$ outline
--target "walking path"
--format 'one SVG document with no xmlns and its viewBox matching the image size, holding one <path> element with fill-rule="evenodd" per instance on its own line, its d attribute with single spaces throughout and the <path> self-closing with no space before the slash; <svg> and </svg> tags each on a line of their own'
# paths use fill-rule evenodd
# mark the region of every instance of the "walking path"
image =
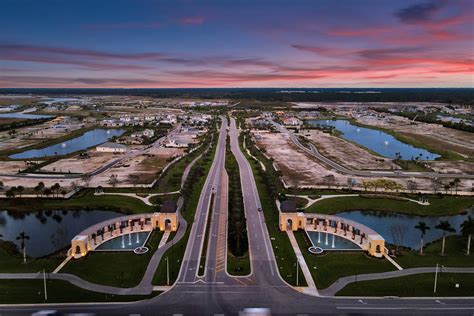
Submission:
<svg viewBox="0 0 474 316">
<path fill-rule="evenodd" d="M 114 195 L 125 196 L 135 198 L 140 200 L 147 205 L 152 206 L 155 204 L 151 203 L 149 199 L 154 196 L 160 196 L 174 194 L 178 194 L 180 193 L 179 189 L 178 191 L 169 192 L 157 193 L 148 194 L 146 197 L 137 195 L 143 193 L 129 193 L 109 192 L 95 193 L 93 194 L 98 196 L 103 195 Z"/>
<path fill-rule="evenodd" d="M 400 270 L 393 271 L 380 273 L 364 274 L 354 275 L 340 278 L 330 286 L 328 288 L 319 291 L 322 296 L 333 296 L 339 291 L 349 284 L 355 282 L 375 280 L 383 279 L 394 278 L 418 274 L 429 273 L 435 273 L 436 269 L 435 267 L 424 267 L 420 268 L 416 268 Z M 442 271 L 444 273 L 474 273 L 474 268 L 456 268 L 444 267 Z"/>
<path fill-rule="evenodd" d="M 306 281 L 308 287 L 309 288 L 302 291 L 305 293 L 314 295 L 319 296 L 319 294 L 309 269 L 302 254 L 298 244 L 292 230 L 287 228 L 286 232 L 290 240 L 292 246 L 297 258 L 298 262 L 299 265 L 302 271 Z"/>
</svg>

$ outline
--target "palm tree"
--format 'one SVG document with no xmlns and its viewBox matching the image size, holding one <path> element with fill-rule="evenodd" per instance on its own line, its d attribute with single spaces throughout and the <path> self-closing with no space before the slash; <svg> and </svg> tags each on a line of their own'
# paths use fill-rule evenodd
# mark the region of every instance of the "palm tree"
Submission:
<svg viewBox="0 0 474 316">
<path fill-rule="evenodd" d="M 30 239 L 30 237 L 23 231 L 19 233 L 19 234 L 16 238 L 16 240 L 21 240 L 21 248 L 23 251 L 23 260 L 25 264 L 26 262 L 26 252 L 25 241 Z"/>
<path fill-rule="evenodd" d="M 449 232 L 453 232 L 457 231 L 453 228 L 452 228 L 450 223 L 446 220 L 447 221 L 440 221 L 440 223 L 434 228 L 439 229 L 443 231 L 442 248 L 441 255 L 444 255 L 445 247 L 445 241 L 446 233 Z"/>
<path fill-rule="evenodd" d="M 461 224 L 461 231 L 463 236 L 467 236 L 468 237 L 467 250 L 466 255 L 468 255 L 470 254 L 470 250 L 471 238 L 472 234 L 474 234 L 474 220 L 471 216 L 467 216 L 469 217 Z"/>
<path fill-rule="evenodd" d="M 420 230 L 421 234 L 420 251 L 420 255 L 423 255 L 423 249 L 424 245 L 423 238 L 426 233 L 427 230 L 430 230 L 430 228 L 425 222 L 421 221 L 413 228 Z"/>
</svg>

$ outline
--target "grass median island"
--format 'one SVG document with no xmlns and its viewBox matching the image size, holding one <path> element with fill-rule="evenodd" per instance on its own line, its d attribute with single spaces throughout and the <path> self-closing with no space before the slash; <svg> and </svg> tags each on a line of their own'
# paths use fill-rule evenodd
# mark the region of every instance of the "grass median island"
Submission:
<svg viewBox="0 0 474 316">
<path fill-rule="evenodd" d="M 461 297 L 474 296 L 474 274 L 452 273 L 439 273 L 437 283 L 437 292 L 433 294 L 434 286 L 434 280 L 435 276 L 432 272 L 426 274 L 422 274 L 385 279 L 357 282 L 349 284 L 336 294 L 338 296 L 393 296 L 416 297 Z M 456 289 L 456 284 L 460 285 Z"/>
<path fill-rule="evenodd" d="M 424 216 L 431 216 L 454 215 L 464 212 L 474 205 L 474 197 L 460 196 L 444 196 L 440 197 L 431 195 L 426 197 L 431 205 L 421 205 L 411 201 L 387 198 L 367 197 L 348 197 L 332 198 L 318 201 L 305 210 L 310 213 L 315 212 L 325 214 L 333 214 L 345 211 L 359 210 L 391 212 Z M 417 196 L 406 196 L 416 200 Z"/>
<path fill-rule="evenodd" d="M 96 210 L 98 209 L 103 210 L 116 211 L 128 214 L 133 214 L 144 213 L 153 211 L 153 207 L 145 204 L 141 201 L 132 197 L 113 195 L 94 195 L 93 189 L 85 189 L 80 192 L 70 199 L 56 199 L 52 198 L 48 199 L 40 198 L 22 198 L 0 199 L 2 209 L 6 210 L 24 212 L 51 210 Z"/>
<path fill-rule="evenodd" d="M 182 189 L 184 204 L 181 213 L 188 224 L 185 234 L 182 239 L 172 245 L 164 254 L 155 273 L 152 281 L 153 285 L 167 285 L 167 264 L 166 260 L 169 260 L 169 285 L 173 284 L 178 277 L 186 248 L 200 195 L 209 171 L 213 161 L 217 145 L 217 134 L 213 136 L 214 141 L 212 145 L 204 154 L 202 158 L 198 160 L 191 170 Z"/>
<path fill-rule="evenodd" d="M 164 233 L 159 231 L 154 231 L 150 237 L 146 245 L 151 251 L 141 255 L 134 254 L 133 251 L 98 251 L 90 252 L 86 257 L 78 259 L 73 259 L 59 272 L 73 274 L 89 282 L 118 287 L 128 288 L 138 285 L 144 275 L 150 259 L 156 250 Z"/>
<path fill-rule="evenodd" d="M 341 252 L 327 251 L 322 255 L 312 255 L 307 250 L 311 245 L 304 231 L 297 231 L 295 234 L 298 244 L 318 289 L 322 289 L 326 288 L 342 277 L 359 274 L 374 273 L 390 271 L 395 270 L 395 267 L 385 259 L 373 258 L 369 256 L 363 251 Z"/>
<path fill-rule="evenodd" d="M 23 256 L 18 249 L 14 243 L 0 240 L 0 273 L 33 273 L 41 271 L 46 270 L 46 272 L 51 272 L 61 263 L 63 259 L 57 258 L 27 258 L 27 262 L 23 264 Z"/>
<path fill-rule="evenodd" d="M 151 298 L 157 295 L 157 291 L 150 295 L 128 295 L 124 296 L 107 294 L 89 291 L 75 286 L 66 281 L 49 279 L 47 282 L 47 290 L 48 298 L 47 303 L 62 303 L 95 302 L 121 302 L 134 301 Z M 44 284 L 42 279 L 37 280 L 1 280 L 0 285 L 0 304 L 23 304 L 28 303 L 32 304 L 41 303 L 45 303 L 44 298 Z"/>
<path fill-rule="evenodd" d="M 466 237 L 452 236 L 446 237 L 445 256 L 441 255 L 442 240 L 438 240 L 424 247 L 424 254 L 420 256 L 419 251 L 402 250 L 401 254 L 394 258 L 403 268 L 428 267 L 434 267 L 438 264 L 448 267 L 474 267 L 474 254 L 466 255 L 467 239 Z"/>
<path fill-rule="evenodd" d="M 252 155 L 256 157 L 265 164 L 267 171 L 265 172 L 262 170 L 260 164 L 250 157 L 244 149 L 243 152 L 250 164 L 252 168 L 266 223 L 280 275 L 285 281 L 292 285 L 296 285 L 296 262 L 297 260 L 289 239 L 286 233 L 279 230 L 279 214 L 276 206 L 274 197 L 281 191 L 281 185 L 278 179 L 278 175 L 272 173 L 274 170 L 271 164 L 260 152 L 252 143 L 249 147 Z M 303 277 L 299 277 L 299 286 L 305 286 L 306 283 Z M 239 147 L 242 143 L 243 135 L 239 135 Z M 247 146 L 249 144 L 248 137 L 245 137 Z M 300 268 L 299 275 L 304 276 Z"/>
<path fill-rule="evenodd" d="M 235 157 L 230 148 L 230 138 L 228 135 L 227 140 L 225 163 L 225 168 L 228 174 L 229 181 L 228 202 L 228 222 L 227 244 L 228 248 L 227 255 L 227 270 L 230 275 L 247 275 L 251 273 L 251 268 L 249 254 L 247 225 L 245 215 L 245 210 L 242 195 L 242 191 L 239 166 Z"/>
<path fill-rule="evenodd" d="M 200 263 L 198 273 L 199 276 L 203 276 L 205 272 L 206 264 L 207 252 L 209 241 L 209 235 L 212 217 L 212 212 L 214 204 L 215 195 L 213 192 L 211 195 L 207 218 L 206 225 L 206 227 L 204 235 L 203 247 L 201 253 Z"/>
</svg>

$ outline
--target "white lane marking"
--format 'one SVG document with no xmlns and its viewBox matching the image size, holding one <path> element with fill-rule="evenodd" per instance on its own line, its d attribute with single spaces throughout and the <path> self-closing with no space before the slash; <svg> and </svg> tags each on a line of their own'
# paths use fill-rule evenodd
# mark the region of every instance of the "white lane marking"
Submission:
<svg viewBox="0 0 474 316">
<path fill-rule="evenodd" d="M 359 299 L 358 302 L 365 305 L 368 303 L 366 302 L 365 302 L 361 299 Z"/>
</svg>

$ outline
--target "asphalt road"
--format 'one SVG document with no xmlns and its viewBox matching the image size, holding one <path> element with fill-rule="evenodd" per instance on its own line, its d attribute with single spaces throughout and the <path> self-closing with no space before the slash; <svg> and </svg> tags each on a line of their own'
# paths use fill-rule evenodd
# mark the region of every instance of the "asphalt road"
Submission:
<svg viewBox="0 0 474 316">
<path fill-rule="evenodd" d="M 151 300 L 125 304 L 85 304 L 48 307 L 44 306 L 40 309 L 55 309 L 67 312 L 95 313 L 99 315 L 171 315 L 175 314 L 190 315 L 237 315 L 242 309 L 250 307 L 261 307 L 270 308 L 273 315 L 335 314 L 342 315 L 354 314 L 413 315 L 472 315 L 474 311 L 474 299 L 425 299 L 413 298 L 409 299 L 387 298 L 349 298 L 315 297 L 300 293 L 287 285 L 279 277 L 263 215 L 258 209 L 260 203 L 250 166 L 238 147 L 237 132 L 233 120 L 230 129 L 231 146 L 239 164 L 248 228 L 252 268 L 252 276 L 237 279 L 226 276 L 216 280 L 208 277 L 201 278 L 196 275 L 203 243 L 207 216 L 213 185 L 224 184 L 222 189 L 216 188 L 216 196 L 226 199 L 225 175 L 223 169 L 225 154 L 225 145 L 226 123 L 222 125 L 215 159 L 208 175 L 201 195 L 177 284 L 169 291 Z M 0 308 L 1 315 L 20 314 L 27 315 L 40 307 L 22 307 Z M 219 210 L 216 214 L 218 202 L 209 215 L 217 214 L 211 225 L 211 232 L 218 232 L 221 225 L 218 218 L 227 211 Z M 208 263 L 217 258 L 218 243 L 212 240 L 219 237 L 210 235 Z M 218 265 L 210 263 L 211 268 Z"/>
</svg>

